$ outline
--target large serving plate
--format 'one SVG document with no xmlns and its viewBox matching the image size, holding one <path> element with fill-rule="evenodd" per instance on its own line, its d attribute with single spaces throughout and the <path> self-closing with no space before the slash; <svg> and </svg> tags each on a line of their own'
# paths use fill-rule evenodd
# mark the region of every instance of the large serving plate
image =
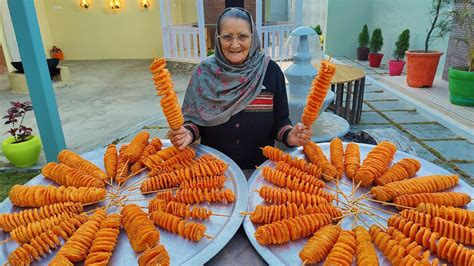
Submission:
<svg viewBox="0 0 474 266">
<path fill-rule="evenodd" d="M 202 145 L 197 145 L 192 147 L 196 150 L 197 157 L 203 154 L 213 154 L 226 162 L 229 166 L 225 174 L 226 178 L 225 187 L 233 190 L 236 196 L 236 201 L 231 204 L 200 204 L 200 206 L 210 208 L 214 213 L 228 215 L 228 217 L 222 216 L 212 216 L 208 221 L 192 220 L 205 224 L 207 228 L 206 234 L 212 236 L 212 240 L 203 237 L 199 242 L 192 242 L 170 232 L 160 229 L 160 243 L 164 245 L 170 256 L 171 260 L 171 265 L 202 265 L 218 253 L 230 240 L 236 232 L 242 222 L 243 218 L 239 213 L 246 210 L 248 197 L 247 193 L 248 189 L 246 179 L 241 170 L 231 159 L 224 154 L 212 148 Z M 123 229 L 119 236 L 119 240 L 112 257 L 110 265 L 137 265 L 139 255 L 132 250 L 130 243 Z M 128 191 L 122 195 L 128 195 L 126 204 L 136 204 L 144 207 L 148 206 L 148 201 L 154 197 L 155 194 L 141 195 L 138 189 L 136 190 Z M 106 149 L 99 149 L 81 155 L 86 159 L 94 163 L 103 169 L 103 156 Z M 15 242 L 11 241 L 6 244 L 0 246 L 0 262 L 6 262 L 8 255 L 18 246 Z M 9 199 L 7 199 L 0 204 L 0 213 L 10 213 L 22 210 L 12 205 Z M 40 174 L 27 183 L 27 185 L 48 185 L 54 183 L 45 178 Z M 47 265 L 49 261 L 53 258 L 56 252 L 54 252 L 43 259 L 36 263 L 36 265 Z M 147 170 L 139 175 L 130 179 L 126 184 L 132 184 L 146 175 Z M 107 213 L 120 213 L 119 207 L 110 207 Z M 9 233 L 1 232 L 0 239 L 3 240 L 9 237 Z M 108 202 L 104 201 L 97 205 L 99 206 L 106 206 Z M 97 206 L 89 206 L 85 210 L 92 210 Z M 169 141 L 163 141 L 165 146 L 170 146 Z M 108 191 L 115 191 L 109 186 L 107 186 Z M 147 213 L 147 208 L 143 210 Z"/>
<path fill-rule="evenodd" d="M 248 215 L 244 220 L 244 229 L 252 244 L 265 261 L 271 265 L 299 265 L 303 264 L 298 255 L 299 252 L 310 238 L 301 239 L 297 241 L 290 242 L 284 245 L 272 245 L 264 246 L 259 244 L 254 236 L 257 226 L 252 223 Z M 261 167 L 254 172 L 249 182 L 249 191 L 248 212 L 254 211 L 256 205 L 263 204 L 263 201 L 255 190 L 265 185 L 273 186 L 262 178 Z M 416 176 L 421 176 L 433 174 L 450 174 L 449 172 L 427 161 L 412 155 L 402 152 L 397 152 L 392 163 L 396 162 L 404 158 L 415 158 L 419 160 L 422 165 Z M 371 211 L 384 219 L 375 216 L 371 217 L 364 215 L 359 216 L 358 224 L 367 228 L 373 224 L 377 224 L 386 226 L 386 221 L 391 215 L 385 212 L 374 209 Z M 452 191 L 463 192 L 474 196 L 474 189 L 468 184 L 460 179 L 458 185 L 446 191 Z M 339 184 L 339 186 L 344 193 L 349 195 L 353 189 L 352 180 L 344 176 L 341 180 L 346 184 Z M 390 206 L 382 206 L 381 204 L 364 199 L 362 203 L 393 212 L 398 212 L 397 208 Z M 360 144 L 361 160 L 365 158 L 368 153 L 375 146 L 366 144 Z M 346 217 L 341 223 L 342 228 L 348 230 L 353 229 L 353 217 Z M 377 248 L 377 253 L 381 264 L 386 265 L 391 265 L 383 254 Z M 368 192 L 371 188 L 358 188 L 353 197 L 357 197 Z M 305 157 L 301 148 L 290 151 L 291 156 Z M 320 143 L 319 145 L 329 159 L 329 143 Z M 275 167 L 274 163 L 269 160 L 260 165 Z M 332 182 L 325 182 L 328 186 L 334 188 L 335 184 Z M 466 208 L 473 210 L 474 207 L 472 202 Z M 338 199 L 345 202 L 345 199 L 339 194 Z M 436 255 L 432 255 L 432 259 L 436 257 Z"/>
</svg>

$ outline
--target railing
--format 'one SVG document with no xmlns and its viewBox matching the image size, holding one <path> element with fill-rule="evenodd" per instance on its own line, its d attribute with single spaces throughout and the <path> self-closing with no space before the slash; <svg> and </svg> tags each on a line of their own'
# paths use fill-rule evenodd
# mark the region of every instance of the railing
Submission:
<svg viewBox="0 0 474 266">
<path fill-rule="evenodd" d="M 286 42 L 292 30 L 296 27 L 296 23 L 291 23 L 287 24 L 276 25 L 266 26 L 262 26 L 262 43 L 263 49 L 266 55 L 270 56 L 273 60 L 277 61 L 281 61 L 289 59 L 291 55 L 289 55 L 289 47 L 286 46 Z"/>
<path fill-rule="evenodd" d="M 183 61 L 200 62 L 198 61 L 206 56 L 206 51 L 200 51 L 199 40 L 199 30 L 197 27 L 187 26 L 170 26 L 163 28 L 163 44 L 164 54 L 166 58 L 179 60 Z M 206 38 L 201 38 L 204 40 Z"/>
</svg>

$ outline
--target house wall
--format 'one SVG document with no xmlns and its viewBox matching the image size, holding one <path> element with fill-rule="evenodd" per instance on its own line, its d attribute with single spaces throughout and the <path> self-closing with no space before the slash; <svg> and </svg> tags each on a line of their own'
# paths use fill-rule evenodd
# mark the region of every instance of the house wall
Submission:
<svg viewBox="0 0 474 266">
<path fill-rule="evenodd" d="M 368 24 L 370 35 L 375 27 L 381 28 L 384 39 L 384 45 L 381 52 L 384 56 L 383 62 L 385 63 L 392 58 L 392 55 L 398 35 L 405 29 L 410 29 L 410 48 L 415 50 L 424 49 L 424 41 L 430 22 L 430 17 L 428 13 L 432 0 L 420 0 L 416 1 L 408 0 L 393 0 L 389 1 L 381 0 L 331 0 L 328 4 L 328 16 L 327 41 L 326 52 L 332 52 L 334 56 L 346 56 L 352 58 L 356 58 L 356 49 L 358 45 L 357 37 L 362 28 L 363 24 Z M 430 46 L 430 50 L 438 50 L 446 53 L 449 36 L 445 36 L 445 38 L 434 41 Z M 444 63 L 445 57 L 443 54 L 437 71 L 441 73 Z"/>
<path fill-rule="evenodd" d="M 302 25 L 314 27 L 320 25 L 324 35 L 326 35 L 327 14 L 328 0 L 303 0 L 303 16 Z"/>
</svg>

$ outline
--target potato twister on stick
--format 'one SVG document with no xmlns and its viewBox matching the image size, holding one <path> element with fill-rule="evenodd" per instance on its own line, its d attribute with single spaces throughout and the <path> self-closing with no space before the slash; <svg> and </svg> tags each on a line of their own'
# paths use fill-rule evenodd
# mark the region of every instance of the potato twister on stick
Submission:
<svg viewBox="0 0 474 266">
<path fill-rule="evenodd" d="M 106 190 L 102 188 L 89 187 L 81 187 L 79 188 L 71 187 L 37 186 L 32 186 L 14 185 L 9 193 L 9 197 L 13 205 L 24 207 L 39 207 L 56 203 L 65 202 L 76 202 L 84 204 L 87 204 L 99 201 L 104 200 L 106 196 Z"/>
<path fill-rule="evenodd" d="M 442 192 L 440 193 L 425 193 L 405 195 L 399 196 L 394 199 L 394 203 L 403 206 L 411 207 L 415 207 L 422 203 L 430 203 L 447 206 L 461 207 L 466 205 L 470 203 L 471 199 L 470 195 L 465 193 L 455 192 Z M 397 206 L 398 209 L 401 209 L 403 207 Z"/>
<path fill-rule="evenodd" d="M 58 155 L 58 162 L 64 164 L 76 169 L 84 172 L 104 182 L 108 180 L 107 174 L 98 167 L 92 163 L 73 152 L 68 150 L 62 150 Z"/>
<path fill-rule="evenodd" d="M 62 255 L 58 255 L 53 258 L 48 265 L 49 266 L 74 266 L 74 263 L 70 262 L 67 258 Z"/>
<path fill-rule="evenodd" d="M 179 185 L 180 188 L 188 188 L 195 189 L 193 188 L 208 189 L 219 189 L 224 187 L 224 184 L 227 178 L 223 175 L 217 175 L 219 176 L 200 177 L 190 180 L 181 182 Z"/>
<path fill-rule="evenodd" d="M 331 223 L 332 219 L 329 214 L 316 213 L 305 215 L 297 216 L 293 218 L 286 219 L 257 227 L 254 235 L 256 239 L 261 245 L 282 244 L 309 236 L 314 233 L 320 228 Z"/>
<path fill-rule="evenodd" d="M 166 208 L 165 212 L 169 213 L 182 218 L 195 218 L 203 220 L 208 219 L 213 214 L 211 210 L 203 207 L 194 206 L 192 209 L 190 204 L 188 204 L 177 202 L 168 202 Z"/>
<path fill-rule="evenodd" d="M 336 168 L 337 174 L 336 178 L 341 178 L 344 172 L 344 150 L 342 141 L 338 138 L 337 137 L 330 141 L 330 160 L 332 165 Z"/>
<path fill-rule="evenodd" d="M 446 220 L 455 222 L 455 223 L 470 227 L 474 227 L 474 212 L 469 210 L 446 206 L 429 203 L 421 203 L 417 206 L 416 210 L 430 215 L 442 218 Z"/>
<path fill-rule="evenodd" d="M 75 187 L 93 187 L 104 188 L 105 186 L 103 182 L 83 172 L 70 167 L 64 164 L 59 164 L 51 162 L 44 166 L 41 172 L 47 178 L 55 182 L 60 185 L 68 187 L 70 186 Z"/>
<path fill-rule="evenodd" d="M 386 171 L 392 160 L 396 152 L 396 147 L 393 143 L 386 141 L 382 141 L 369 152 L 363 162 L 361 166 L 354 177 L 354 181 L 358 184 L 360 182 L 362 187 L 367 187 L 372 184 L 373 181 L 378 178 Z"/>
<path fill-rule="evenodd" d="M 331 80 L 334 75 L 336 71 L 336 66 L 328 61 L 322 61 L 319 69 L 318 74 L 313 80 L 310 91 L 307 97 L 307 101 L 301 117 L 303 124 L 310 128 L 318 116 L 323 102 L 327 94 L 328 89 L 330 85 Z"/>
<path fill-rule="evenodd" d="M 375 179 L 375 183 L 380 186 L 380 185 L 384 185 L 392 182 L 404 180 L 413 177 L 420 168 L 422 166 L 418 160 L 411 158 L 404 158 L 398 162 L 390 168 L 379 178 Z"/>
<path fill-rule="evenodd" d="M 429 228 L 433 231 L 440 233 L 441 236 L 445 236 L 449 238 L 454 239 L 456 242 L 470 245 L 474 245 L 474 229 L 437 217 L 432 217 L 431 215 L 415 211 L 416 210 L 403 210 L 399 215 L 404 218 L 408 220 Z"/>
<path fill-rule="evenodd" d="M 160 174 L 166 173 L 170 173 L 176 170 L 192 167 L 193 165 L 201 163 L 207 163 L 211 161 L 216 161 L 223 162 L 223 161 L 214 156 L 209 154 L 204 154 L 206 155 L 203 155 L 198 158 L 194 157 L 195 158 L 187 158 L 173 164 L 167 163 L 166 165 L 163 163 L 159 166 L 151 169 L 151 170 L 148 175 L 149 176 L 156 176 Z M 168 160 L 166 162 L 170 162 L 172 158 Z"/>
<path fill-rule="evenodd" d="M 189 204 L 205 202 L 210 202 L 210 203 L 214 202 L 231 203 L 235 201 L 235 195 L 231 189 L 200 189 L 198 188 L 194 189 L 185 188 L 177 190 L 175 197 L 175 201 Z"/>
<path fill-rule="evenodd" d="M 402 195 L 424 193 L 430 193 L 442 191 L 452 187 L 458 184 L 459 178 L 457 175 L 430 175 L 399 181 L 393 182 L 382 186 L 378 186 L 372 187 L 370 193 L 375 196 L 376 199 L 383 201 L 388 201 Z"/>
<path fill-rule="evenodd" d="M 279 162 L 281 161 L 285 162 L 291 166 L 299 169 L 309 174 L 317 177 L 321 177 L 321 170 L 318 166 L 311 163 L 306 162 L 304 159 L 300 159 L 296 157 L 292 157 L 288 154 L 277 148 L 270 146 L 265 146 L 262 151 L 263 155 L 267 158 L 275 162 Z"/>
<path fill-rule="evenodd" d="M 388 234 L 379 227 L 375 225 L 372 225 L 369 231 L 371 236 L 375 243 L 382 252 L 385 255 L 392 265 L 400 265 L 400 263 L 405 256 L 413 256 L 409 255 L 406 255 L 406 249 L 402 246 Z M 430 262 L 427 259 L 426 262 Z"/>
<path fill-rule="evenodd" d="M 87 216 L 78 216 L 80 215 L 65 212 L 57 215 L 53 216 L 40 220 L 24 225 L 18 227 L 11 231 L 10 234 L 13 240 L 14 240 L 20 245 L 28 242 L 35 237 L 39 236 L 42 233 L 52 229 L 54 226 L 58 225 L 63 221 L 68 220 L 72 218 L 77 219 L 83 219 L 87 220 Z"/>
<path fill-rule="evenodd" d="M 179 235 L 182 237 L 196 242 L 201 240 L 205 233 L 207 229 L 205 225 L 193 222 L 187 221 L 177 216 L 161 211 L 157 211 L 150 214 L 150 218 L 155 224 L 168 231 Z"/>
<path fill-rule="evenodd" d="M 337 170 L 330 162 L 317 144 L 311 142 L 303 147 L 303 151 L 310 161 L 317 166 L 322 169 L 322 176 L 324 180 L 329 181 L 336 177 L 337 175 Z"/>
<path fill-rule="evenodd" d="M 8 232 L 12 231 L 13 229 L 23 225 L 54 216 L 60 214 L 67 212 L 77 214 L 79 214 L 83 212 L 82 204 L 78 203 L 70 202 L 66 202 L 62 203 L 57 203 L 49 205 L 44 206 L 40 208 L 28 209 L 19 212 L 8 214 L 0 214 L 0 227 L 3 231 Z"/>
<path fill-rule="evenodd" d="M 270 167 L 266 166 L 262 168 L 262 175 L 264 179 L 280 187 L 284 187 L 293 190 L 314 194 L 318 194 L 321 189 L 326 185 L 322 180 L 317 180 L 317 186 L 312 183 L 308 183 L 297 178 L 295 178 L 283 172 L 275 170 Z"/>
<path fill-rule="evenodd" d="M 425 260 L 429 259 L 430 255 L 430 251 L 428 250 L 423 252 L 423 247 L 420 245 L 415 241 L 406 236 L 400 231 L 395 228 L 390 226 L 391 227 L 388 227 L 386 232 L 390 235 L 391 238 L 397 241 L 399 245 L 403 246 L 405 249 L 405 256 L 410 255 L 417 260 Z"/>
<path fill-rule="evenodd" d="M 312 264 L 317 263 L 323 260 L 329 253 L 336 242 L 340 233 L 341 229 L 338 225 L 326 225 L 320 229 L 312 236 L 299 253 L 299 256 L 303 264 Z"/>
<path fill-rule="evenodd" d="M 117 168 L 118 158 L 117 149 L 115 144 L 109 144 L 107 148 L 103 159 L 104 163 L 104 167 L 108 178 L 108 180 L 114 180 L 116 176 L 117 172 Z"/>
<path fill-rule="evenodd" d="M 164 211 L 166 212 L 168 202 L 172 202 L 162 199 L 155 198 L 151 200 L 150 200 L 148 204 L 148 213 L 151 213 L 155 211 Z"/>
<path fill-rule="evenodd" d="M 129 169 L 129 164 L 126 158 L 125 154 L 128 147 L 128 144 L 122 144 L 122 145 L 119 150 L 119 154 L 118 158 L 116 174 L 115 181 L 119 184 L 125 182 L 128 175 Z"/>
<path fill-rule="evenodd" d="M 85 259 L 93 242 L 95 236 L 99 229 L 101 221 L 103 221 L 106 217 L 106 213 L 104 209 L 97 209 L 82 226 L 78 229 L 76 233 L 70 237 L 57 253 L 56 256 L 61 255 L 68 259 L 69 261 L 74 263 L 79 262 Z"/>
<path fill-rule="evenodd" d="M 334 265 L 352 265 L 353 258 L 356 252 L 356 246 L 357 246 L 354 231 L 342 230 L 339 235 L 335 244 L 332 248 L 323 265 L 327 266 Z"/>
<path fill-rule="evenodd" d="M 156 245 L 155 247 L 145 250 L 141 256 L 139 257 L 138 262 L 139 266 L 149 266 L 153 265 L 168 266 L 170 265 L 170 258 L 168 253 L 163 245 Z"/>
<path fill-rule="evenodd" d="M 344 162 L 345 172 L 347 177 L 353 179 L 360 167 L 360 152 L 359 145 L 355 143 L 349 143 L 346 145 L 346 149 L 344 155 Z"/>
<path fill-rule="evenodd" d="M 138 161 L 133 164 L 130 168 L 131 172 L 136 172 L 140 170 L 143 166 L 144 168 L 144 163 L 143 163 L 145 159 L 155 154 L 160 150 L 162 146 L 162 141 L 158 138 L 153 138 L 143 151 Z"/>
<path fill-rule="evenodd" d="M 144 165 L 150 169 L 154 168 L 161 167 L 163 162 L 171 158 L 176 155 L 180 152 L 180 150 L 174 146 L 170 146 L 163 149 L 159 151 L 155 154 L 150 156 L 143 161 Z"/>
<path fill-rule="evenodd" d="M 122 223 L 126 233 L 135 252 L 141 252 L 147 249 L 147 246 L 152 247 L 156 245 L 160 238 L 160 234 L 153 224 L 153 222 L 149 219 L 147 214 L 137 205 L 133 204 L 129 204 L 124 207 L 121 211 L 122 217 Z"/>
<path fill-rule="evenodd" d="M 61 245 L 59 238 L 51 230 L 38 236 L 31 240 L 30 244 L 24 244 L 19 247 L 9 254 L 8 259 L 8 263 L 13 266 L 19 265 L 30 265 L 34 261 L 38 260 L 42 257 L 44 257 L 47 253 Z"/>
<path fill-rule="evenodd" d="M 155 197 L 157 199 L 159 199 L 164 200 L 168 202 L 171 201 L 175 201 L 175 198 L 172 192 L 170 191 L 166 191 L 162 192 L 158 192 Z"/>
<path fill-rule="evenodd" d="M 184 119 L 178 101 L 178 97 L 173 89 L 174 85 L 171 79 L 171 75 L 166 68 L 166 61 L 163 57 L 159 59 L 154 59 L 150 66 L 150 70 L 153 75 L 154 84 L 156 88 L 158 96 L 164 96 L 160 101 L 161 107 L 171 129 L 175 130 L 180 128 L 184 123 Z"/>
<path fill-rule="evenodd" d="M 166 173 L 146 179 L 140 186 L 140 191 L 143 193 L 155 191 L 163 189 L 173 188 L 178 186 L 179 185 L 179 181 L 175 173 Z"/>
<path fill-rule="evenodd" d="M 317 168 L 317 175 L 311 175 L 304 171 L 292 166 L 287 163 L 283 161 L 280 161 L 276 163 L 275 170 L 277 170 L 286 173 L 286 174 L 302 180 L 308 183 L 310 183 L 316 186 L 320 186 L 318 185 L 321 184 L 321 180 L 319 180 L 321 177 L 321 169 Z M 315 167 L 317 166 L 310 164 Z"/>
<path fill-rule="evenodd" d="M 291 218 L 302 215 L 318 213 L 325 213 L 330 215 L 333 219 L 342 215 L 340 210 L 333 206 L 328 204 L 314 205 L 298 205 L 294 203 L 287 203 L 289 204 L 271 205 L 257 205 L 255 209 L 251 214 L 250 219 L 253 223 L 265 223 L 265 224 Z"/>
<path fill-rule="evenodd" d="M 121 216 L 118 214 L 111 214 L 104 220 L 100 224 L 100 229 L 95 235 L 93 242 L 85 261 L 84 265 L 108 265 L 112 256 L 113 251 L 117 243 L 118 237 L 120 233 L 121 220 Z"/>
<path fill-rule="evenodd" d="M 52 250 L 61 245 L 58 236 L 61 236 L 66 242 L 74 233 L 87 219 L 83 213 L 79 217 L 70 219 L 62 222 L 58 225 L 54 226 L 52 230 L 49 230 L 30 240 L 29 244 L 24 244 L 17 248 L 9 255 L 8 260 L 11 265 L 28 265 L 35 260 L 38 260 Z M 68 265 L 70 264 L 62 263 L 61 265 Z M 66 262 L 70 262 L 66 258 Z"/>
<path fill-rule="evenodd" d="M 356 259 L 357 265 L 379 265 L 379 261 L 373 244 L 372 243 L 372 239 L 369 233 L 365 228 L 361 226 L 356 226 L 353 230 L 355 234 L 357 244 L 356 251 Z"/>
<path fill-rule="evenodd" d="M 131 164 L 132 164 L 138 161 L 143 151 L 148 144 L 149 134 L 148 132 L 144 131 L 142 131 L 137 134 L 132 140 L 128 146 L 124 154 L 125 159 Z"/>
<path fill-rule="evenodd" d="M 388 220 L 387 224 L 395 228 L 414 241 L 433 252 L 437 253 L 440 258 L 445 259 L 449 262 L 454 263 L 454 265 L 473 265 L 474 261 L 474 252 L 461 244 L 457 244 L 455 240 L 445 237 L 441 237 L 439 233 L 435 232 L 431 232 L 430 228 L 422 227 L 421 225 L 405 219 L 400 216 L 393 216 Z"/>
<path fill-rule="evenodd" d="M 329 193 L 322 191 L 318 192 L 321 194 L 311 194 L 303 192 L 288 190 L 289 189 L 274 188 L 266 186 L 262 186 L 258 191 L 261 198 L 266 202 L 273 204 L 278 204 L 295 203 L 299 205 L 302 204 L 310 204 L 314 205 L 327 204 L 333 200 L 333 196 Z"/>
</svg>

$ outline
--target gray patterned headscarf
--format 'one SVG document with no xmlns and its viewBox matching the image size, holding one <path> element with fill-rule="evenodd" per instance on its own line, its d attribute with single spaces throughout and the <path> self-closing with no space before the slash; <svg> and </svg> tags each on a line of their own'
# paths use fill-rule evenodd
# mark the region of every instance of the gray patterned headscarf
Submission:
<svg viewBox="0 0 474 266">
<path fill-rule="evenodd" d="M 182 109 L 185 121 L 190 121 L 201 126 L 214 126 L 222 124 L 228 121 L 230 117 L 238 113 L 244 109 L 260 94 L 269 59 L 264 54 L 250 13 L 244 9 L 238 8 L 228 8 L 223 11 L 218 20 L 217 25 L 217 30 L 215 36 L 215 55 L 206 58 L 198 65 L 194 72 L 188 85 Z M 242 64 L 236 65 L 230 63 L 225 57 L 222 52 L 218 36 L 221 19 L 225 17 L 234 17 L 241 18 L 242 11 L 248 17 L 247 21 L 250 23 L 252 32 L 251 45 L 248 57 Z M 227 11 L 232 13 L 226 15 Z"/>
</svg>

